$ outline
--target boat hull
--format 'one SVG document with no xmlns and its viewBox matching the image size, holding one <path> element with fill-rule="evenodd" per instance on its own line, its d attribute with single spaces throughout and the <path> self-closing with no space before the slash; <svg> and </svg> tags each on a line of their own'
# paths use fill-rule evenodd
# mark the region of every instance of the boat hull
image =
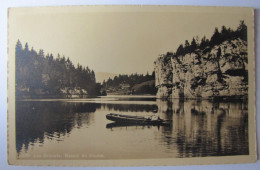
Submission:
<svg viewBox="0 0 260 170">
<path fill-rule="evenodd" d="M 108 123 L 106 126 L 106 128 L 110 129 L 111 128 L 124 127 L 139 126 L 159 126 L 170 127 L 170 123 L 160 123 L 152 124 L 154 123 L 150 124 L 149 123 L 147 124 L 139 123 L 123 122 L 114 122 L 112 123 Z"/>
<path fill-rule="evenodd" d="M 111 113 L 109 114 L 107 114 L 106 117 L 107 119 L 115 122 L 118 123 L 122 124 L 123 123 L 140 124 L 148 124 L 155 125 L 164 123 L 165 121 L 161 119 L 155 120 L 151 120 L 151 119 L 139 116 L 133 116 L 123 115 Z"/>
</svg>

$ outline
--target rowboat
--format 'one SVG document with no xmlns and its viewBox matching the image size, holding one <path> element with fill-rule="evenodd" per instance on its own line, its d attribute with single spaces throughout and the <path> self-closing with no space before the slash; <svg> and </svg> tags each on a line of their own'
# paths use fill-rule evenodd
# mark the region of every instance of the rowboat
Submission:
<svg viewBox="0 0 260 170">
<path fill-rule="evenodd" d="M 114 128 L 128 127 L 135 126 L 135 127 L 140 126 L 156 126 L 160 127 L 159 126 L 169 127 L 172 125 L 169 123 L 164 123 L 166 122 L 162 123 L 158 124 L 159 123 L 155 124 L 149 124 L 137 123 L 121 122 L 112 122 L 114 123 L 110 123 L 106 124 L 106 127 L 107 129 Z"/>
<path fill-rule="evenodd" d="M 148 117 L 138 116 L 127 115 L 112 113 L 108 114 L 106 116 L 107 119 L 115 122 L 118 123 L 123 124 L 121 123 L 142 124 L 158 125 L 166 123 L 165 120 L 159 118 L 161 117 L 157 116 L 152 116 Z"/>
</svg>

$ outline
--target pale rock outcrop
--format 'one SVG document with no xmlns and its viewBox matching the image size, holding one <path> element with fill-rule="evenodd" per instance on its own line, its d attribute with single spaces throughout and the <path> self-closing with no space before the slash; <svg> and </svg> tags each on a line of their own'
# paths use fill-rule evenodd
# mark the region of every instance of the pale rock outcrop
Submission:
<svg viewBox="0 0 260 170">
<path fill-rule="evenodd" d="M 154 74 L 159 76 L 155 76 L 155 86 L 158 87 L 157 98 L 166 98 L 171 94 L 172 82 L 172 71 L 173 71 L 171 62 L 171 55 L 167 54 L 166 55 L 162 55 L 154 62 L 155 66 L 154 68 L 155 72 L 156 73 Z"/>
<path fill-rule="evenodd" d="M 211 48 L 208 47 L 202 51 L 203 50 L 196 50 L 183 56 L 175 56 L 171 53 L 169 53 L 162 55 L 154 62 L 155 74 L 155 84 L 158 89 L 157 98 L 178 98 L 182 97 L 187 98 L 192 98 L 231 97 L 238 97 L 247 96 L 248 91 L 248 81 L 247 79 L 248 75 L 247 43 L 240 39 L 234 39 L 222 43 Z"/>
</svg>

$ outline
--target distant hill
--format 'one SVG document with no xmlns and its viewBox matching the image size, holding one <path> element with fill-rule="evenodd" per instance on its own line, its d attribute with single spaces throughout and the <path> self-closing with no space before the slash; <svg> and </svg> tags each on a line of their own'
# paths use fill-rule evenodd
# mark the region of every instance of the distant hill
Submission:
<svg viewBox="0 0 260 170">
<path fill-rule="evenodd" d="M 139 84 L 134 85 L 132 88 L 133 95 L 134 94 L 156 94 L 157 90 L 157 88 L 155 86 L 155 80 L 149 80 L 151 81 L 146 81 Z"/>
<path fill-rule="evenodd" d="M 154 80 L 150 80 L 150 81 L 143 82 L 139 84 L 134 85 L 132 89 L 137 90 L 141 88 L 141 87 L 146 85 L 151 86 L 156 82 Z"/>
<path fill-rule="evenodd" d="M 95 75 L 96 79 L 96 82 L 102 83 L 105 79 L 106 82 L 109 78 L 113 79 L 116 75 L 117 76 L 119 75 L 114 73 L 101 72 L 97 72 Z"/>
<path fill-rule="evenodd" d="M 146 75 L 140 74 L 134 73 L 136 74 L 126 75 L 120 75 L 116 76 L 112 79 L 108 79 L 108 80 L 102 83 L 102 87 L 107 93 L 108 94 L 150 94 L 156 94 L 157 90 L 154 83 L 155 77 L 154 78 L 155 73 L 153 72 L 151 75 L 147 73 Z"/>
</svg>

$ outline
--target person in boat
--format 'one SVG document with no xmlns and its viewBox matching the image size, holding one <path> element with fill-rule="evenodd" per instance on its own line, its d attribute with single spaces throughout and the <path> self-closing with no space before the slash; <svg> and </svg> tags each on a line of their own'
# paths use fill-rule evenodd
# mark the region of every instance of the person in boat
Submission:
<svg viewBox="0 0 260 170">
<path fill-rule="evenodd" d="M 155 115 L 151 116 L 151 120 L 154 121 L 154 120 L 158 120 L 159 118 L 158 114 L 153 114 Z"/>
</svg>

